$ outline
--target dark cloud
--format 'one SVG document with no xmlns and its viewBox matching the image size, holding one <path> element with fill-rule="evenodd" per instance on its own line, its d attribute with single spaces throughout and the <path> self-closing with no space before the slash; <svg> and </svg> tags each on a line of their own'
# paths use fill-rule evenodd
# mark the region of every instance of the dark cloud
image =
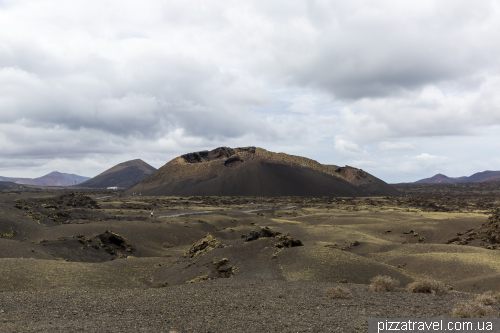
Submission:
<svg viewBox="0 0 500 333">
<path fill-rule="evenodd" d="M 337 2 L 312 1 L 307 16 L 300 21 L 297 14 L 290 16 L 282 28 L 291 32 L 290 36 L 274 35 L 277 47 L 273 50 L 274 62 L 264 69 L 281 78 L 286 78 L 288 83 L 321 88 L 342 99 L 355 99 L 398 95 L 407 91 L 417 90 L 427 85 L 463 79 L 483 71 L 492 71 L 498 75 L 498 59 L 495 55 L 500 49 L 497 43 L 487 42 L 499 36 L 491 27 L 485 29 L 485 21 L 494 26 L 499 11 L 490 1 L 481 1 L 473 10 L 468 11 L 469 6 L 459 2 L 448 3 L 445 9 L 436 2 L 430 2 L 431 8 L 426 8 L 427 4 L 408 6 L 394 2 L 372 2 L 358 1 L 353 5 Z"/>
</svg>

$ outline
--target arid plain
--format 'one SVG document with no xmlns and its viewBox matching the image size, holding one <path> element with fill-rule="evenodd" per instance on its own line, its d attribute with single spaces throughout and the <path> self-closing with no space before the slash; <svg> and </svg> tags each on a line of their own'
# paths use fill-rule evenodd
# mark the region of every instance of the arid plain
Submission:
<svg viewBox="0 0 500 333">
<path fill-rule="evenodd" d="M 444 193 L 434 191 L 432 186 L 414 185 L 412 196 L 388 197 L 181 197 L 143 196 L 104 192 L 5 192 L 0 195 L 0 332 L 56 331 L 79 327 L 85 332 L 100 327 L 106 331 L 167 331 L 177 332 L 262 331 L 366 331 L 366 319 L 370 317 L 448 317 L 457 302 L 470 299 L 488 290 L 500 292 L 500 253 L 497 248 L 499 225 L 497 208 L 500 204 L 498 189 L 489 183 L 488 191 L 467 190 L 465 186 Z M 451 291 L 445 295 L 405 293 L 402 288 L 390 293 L 376 293 L 369 290 L 368 284 L 376 275 L 385 275 L 399 280 L 402 287 L 419 278 L 428 277 L 442 281 Z M 327 288 L 340 285 L 352 290 L 350 299 L 328 299 L 324 293 Z M 399 188 L 411 193 L 410 184 Z M 498 305 L 494 305 L 494 317 L 499 315 Z"/>
</svg>

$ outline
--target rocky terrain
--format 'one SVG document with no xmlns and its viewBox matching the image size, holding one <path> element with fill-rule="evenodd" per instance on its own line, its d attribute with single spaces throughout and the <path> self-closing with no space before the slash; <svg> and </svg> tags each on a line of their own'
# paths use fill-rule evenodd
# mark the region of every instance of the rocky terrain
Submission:
<svg viewBox="0 0 500 333">
<path fill-rule="evenodd" d="M 243 332 L 342 331 L 349 332 L 366 331 L 367 317 L 447 317 L 457 303 L 489 290 L 500 291 L 499 213 L 500 197 L 488 187 L 477 194 L 470 189 L 447 193 L 434 191 L 432 186 L 415 185 L 404 196 L 346 197 L 141 196 L 104 192 L 61 193 L 55 192 L 4 192 L 0 194 L 0 332 L 61 332 L 80 327 L 84 331 L 132 331 L 213 332 L 238 330 Z M 424 276 L 438 280 L 454 290 L 445 295 L 415 295 L 404 292 L 402 287 Z M 374 293 L 367 285 L 377 275 L 389 276 L 400 281 L 401 287 L 392 293 Z M 348 299 L 329 299 L 325 289 L 343 285 L 352 293 Z M 500 309 L 495 304 L 493 315 L 498 318 Z M 248 327 L 248 319 L 256 322 Z"/>
</svg>

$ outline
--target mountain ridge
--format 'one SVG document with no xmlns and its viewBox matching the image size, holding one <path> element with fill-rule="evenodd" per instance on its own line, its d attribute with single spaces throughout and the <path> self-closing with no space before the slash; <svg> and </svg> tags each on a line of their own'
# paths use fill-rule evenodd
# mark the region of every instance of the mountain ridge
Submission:
<svg viewBox="0 0 500 333">
<path fill-rule="evenodd" d="M 420 184 L 425 184 L 448 183 L 464 183 L 481 182 L 500 181 L 500 171 L 493 171 L 487 170 L 485 171 L 475 173 L 470 176 L 454 177 L 449 177 L 445 175 L 440 173 L 435 175 L 431 177 L 422 179 L 413 183 Z"/>
<path fill-rule="evenodd" d="M 54 171 L 46 175 L 36 178 L 27 178 L 5 177 L 0 177 L 0 181 L 4 181 L 11 182 L 21 185 L 46 186 L 72 186 L 77 185 L 91 178 L 72 174 L 63 173 L 56 171 Z"/>
</svg>

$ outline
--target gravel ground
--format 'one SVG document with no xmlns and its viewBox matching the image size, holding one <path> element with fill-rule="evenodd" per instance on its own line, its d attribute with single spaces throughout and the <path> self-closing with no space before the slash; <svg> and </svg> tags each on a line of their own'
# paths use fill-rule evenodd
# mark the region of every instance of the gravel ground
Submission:
<svg viewBox="0 0 500 333">
<path fill-rule="evenodd" d="M 393 317 L 410 318 L 449 317 L 452 308 L 459 302 L 472 299 L 477 295 L 453 292 L 444 295 L 420 294 L 410 294 L 400 290 L 388 293 L 372 293 L 367 285 L 344 284 L 352 293 L 349 299 L 330 299 L 324 294 L 327 288 L 339 285 L 332 283 L 270 281 L 238 281 L 234 279 L 219 279 L 187 285 L 143 290 L 59 290 L 40 292 L 0 292 L 0 332 L 198 332 L 367 332 L 367 318 Z M 499 305 L 493 308 L 498 318 Z"/>
</svg>

